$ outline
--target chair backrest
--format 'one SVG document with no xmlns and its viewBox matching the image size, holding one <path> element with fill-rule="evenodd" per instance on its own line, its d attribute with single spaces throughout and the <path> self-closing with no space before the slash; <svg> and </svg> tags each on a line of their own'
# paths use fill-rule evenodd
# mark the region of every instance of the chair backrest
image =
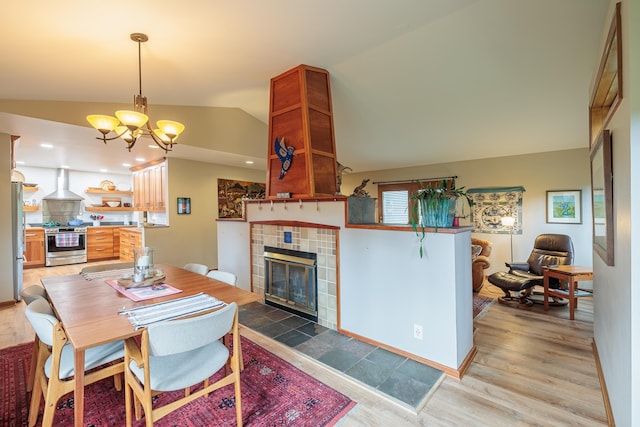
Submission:
<svg viewBox="0 0 640 427">
<path fill-rule="evenodd" d="M 534 247 L 527 261 L 529 265 L 529 270 L 535 274 L 543 276 L 543 266 L 554 265 L 569 265 L 573 263 L 574 251 L 573 244 L 570 236 L 561 234 L 542 234 L 537 236 L 534 243 Z"/>
<path fill-rule="evenodd" d="M 32 285 L 23 289 L 21 292 L 21 298 L 25 301 L 26 305 L 28 305 L 35 300 L 40 298 L 47 299 L 47 295 L 46 291 L 43 287 L 36 285 Z"/>
<path fill-rule="evenodd" d="M 147 329 L 149 344 L 149 356 L 164 356 L 189 351 L 203 346 L 220 339 L 232 330 L 237 309 L 236 303 L 231 303 L 219 310 L 202 315 L 187 318 L 152 324 Z"/>
<path fill-rule="evenodd" d="M 206 275 L 209 270 L 208 266 L 202 264 L 194 263 L 186 263 L 183 268 L 190 271 L 203 275 Z"/>
<path fill-rule="evenodd" d="M 41 298 L 37 298 L 26 307 L 25 314 L 37 335 L 40 341 L 51 347 L 53 344 L 53 328 L 59 321 L 55 316 L 47 300 Z"/>
<path fill-rule="evenodd" d="M 218 270 L 212 270 L 207 273 L 208 277 L 224 282 L 231 285 L 235 286 L 237 281 L 237 277 L 234 273 Z"/>
<path fill-rule="evenodd" d="M 480 253 L 477 255 L 482 255 L 487 257 L 490 256 L 492 249 L 493 244 L 491 241 L 472 237 L 471 240 L 472 245 L 477 245 L 481 247 L 482 249 Z"/>
</svg>

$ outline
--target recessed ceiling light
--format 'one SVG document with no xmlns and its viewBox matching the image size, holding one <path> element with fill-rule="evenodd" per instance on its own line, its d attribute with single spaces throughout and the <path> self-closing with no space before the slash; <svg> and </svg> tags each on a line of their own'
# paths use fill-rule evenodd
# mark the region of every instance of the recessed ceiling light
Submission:
<svg viewBox="0 0 640 427">
<path fill-rule="evenodd" d="M 103 168 L 104 169 L 100 169 L 100 173 L 101 172 L 103 173 L 108 172 L 108 170 Z"/>
<path fill-rule="evenodd" d="M 143 162 L 146 160 L 143 158 L 136 158 L 135 160 L 139 162 Z"/>
<path fill-rule="evenodd" d="M 48 148 L 46 149 L 53 148 L 53 145 L 48 143 L 42 143 L 39 145 L 43 148 Z"/>
<path fill-rule="evenodd" d="M 131 164 L 127 163 L 123 163 L 122 166 L 125 167 L 131 167 Z"/>
<path fill-rule="evenodd" d="M 155 149 L 160 148 L 156 145 L 149 145 L 148 148 Z"/>
<path fill-rule="evenodd" d="M 246 164 L 254 164 L 254 162 L 250 160 L 245 161 Z"/>
<path fill-rule="evenodd" d="M 26 163 L 23 161 L 16 161 L 16 164 L 24 165 Z"/>
</svg>

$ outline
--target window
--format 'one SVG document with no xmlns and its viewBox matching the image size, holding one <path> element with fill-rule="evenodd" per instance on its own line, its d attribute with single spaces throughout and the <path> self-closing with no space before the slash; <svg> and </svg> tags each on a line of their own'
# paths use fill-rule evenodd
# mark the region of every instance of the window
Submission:
<svg viewBox="0 0 640 427">
<path fill-rule="evenodd" d="M 410 196 L 421 188 L 437 186 L 441 184 L 442 180 L 429 180 L 425 181 L 409 181 L 405 182 L 388 184 L 378 183 L 378 198 L 380 201 L 380 221 L 385 224 L 411 224 L 411 213 L 413 209 L 413 204 Z M 449 179 L 449 186 L 455 186 L 455 180 Z"/>
<path fill-rule="evenodd" d="M 383 222 L 389 224 L 409 224 L 409 194 L 408 190 L 390 190 L 390 191 L 381 191 L 382 207 L 382 214 Z"/>
</svg>

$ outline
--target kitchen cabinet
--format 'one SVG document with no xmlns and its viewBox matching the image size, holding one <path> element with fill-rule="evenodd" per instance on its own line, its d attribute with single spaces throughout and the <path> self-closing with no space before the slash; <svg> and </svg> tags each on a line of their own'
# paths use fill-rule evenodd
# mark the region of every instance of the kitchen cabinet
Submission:
<svg viewBox="0 0 640 427">
<path fill-rule="evenodd" d="M 25 261 L 23 265 L 26 268 L 43 267 L 45 264 L 44 229 L 27 229 L 25 233 L 25 253 L 24 251 Z"/>
<path fill-rule="evenodd" d="M 161 161 L 152 162 L 140 169 L 133 171 L 133 181 L 134 185 L 133 200 L 134 210 L 139 211 L 166 212 L 167 206 L 166 200 L 167 184 L 166 163 L 163 158 Z"/>
<path fill-rule="evenodd" d="M 87 230 L 87 261 L 94 261 L 114 258 L 113 228 L 105 227 L 89 227 Z M 118 253 L 115 257 L 119 255 Z"/>
<path fill-rule="evenodd" d="M 132 228 L 121 228 L 119 235 L 120 239 L 119 242 L 119 251 L 120 261 L 125 262 L 130 262 L 134 260 L 134 248 L 138 248 L 142 247 L 142 233 L 140 229 Z"/>
</svg>

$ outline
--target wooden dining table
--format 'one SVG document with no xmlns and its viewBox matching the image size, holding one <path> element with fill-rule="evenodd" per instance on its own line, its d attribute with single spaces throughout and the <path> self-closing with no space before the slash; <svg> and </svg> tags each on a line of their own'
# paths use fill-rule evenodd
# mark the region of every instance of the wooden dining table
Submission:
<svg viewBox="0 0 640 427">
<path fill-rule="evenodd" d="M 127 316 L 120 315 L 119 311 L 193 295 L 203 292 L 227 303 L 235 302 L 239 306 L 257 301 L 262 301 L 262 296 L 205 276 L 174 266 L 156 263 L 156 269 L 161 269 L 166 277 L 165 283 L 182 291 L 172 295 L 135 302 L 122 294 L 104 281 L 118 277 L 114 269 L 114 276 L 89 279 L 80 274 L 42 278 L 41 280 L 53 308 L 65 331 L 74 350 L 75 360 L 74 418 L 75 426 L 82 426 L 84 418 L 84 378 L 85 350 L 92 347 L 114 341 L 124 339 L 141 334 L 143 329 L 135 330 Z"/>
</svg>

